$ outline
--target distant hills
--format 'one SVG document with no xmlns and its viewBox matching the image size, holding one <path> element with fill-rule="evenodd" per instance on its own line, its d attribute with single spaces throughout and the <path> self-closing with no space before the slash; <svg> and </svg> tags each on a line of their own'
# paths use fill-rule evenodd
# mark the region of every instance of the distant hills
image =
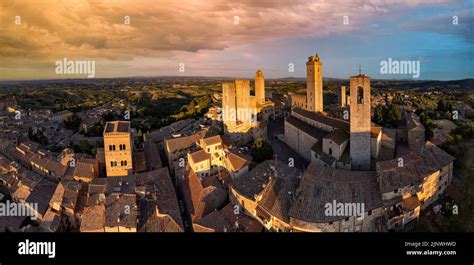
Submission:
<svg viewBox="0 0 474 265">
<path fill-rule="evenodd" d="M 218 81 L 239 79 L 239 77 L 219 77 L 197 76 L 158 76 L 154 77 L 122 77 L 118 78 L 70 79 L 29 80 L 6 80 L 0 81 L 0 89 L 9 85 L 44 84 L 42 85 L 63 83 L 66 84 L 87 84 L 117 82 L 143 81 L 151 81 L 162 80 L 168 82 L 177 82 L 181 81 L 185 82 L 190 81 Z M 435 80 L 409 80 L 387 79 L 372 79 L 372 86 L 377 88 L 386 89 L 408 90 L 419 91 L 442 90 L 463 91 L 465 92 L 474 91 L 474 79 L 472 78 L 467 79 L 443 81 Z M 284 78 L 265 79 L 269 82 L 275 81 L 290 82 L 300 82 L 304 83 L 307 79 L 300 77 L 286 77 Z M 344 83 L 349 81 L 348 79 L 332 78 L 324 77 L 322 81 L 332 83 L 330 82 Z"/>
</svg>

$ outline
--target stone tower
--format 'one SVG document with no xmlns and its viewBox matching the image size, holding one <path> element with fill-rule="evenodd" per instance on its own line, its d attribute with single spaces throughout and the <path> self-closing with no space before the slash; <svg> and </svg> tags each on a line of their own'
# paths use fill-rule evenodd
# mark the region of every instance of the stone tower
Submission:
<svg viewBox="0 0 474 265">
<path fill-rule="evenodd" d="M 314 56 L 311 56 L 308 58 L 308 62 L 306 62 L 307 74 L 307 111 L 322 112 L 323 110 L 323 95 L 322 72 L 322 64 L 318 55 Z"/>
<path fill-rule="evenodd" d="M 231 129 L 235 128 L 237 124 L 236 99 L 236 92 L 235 83 L 231 82 L 233 83 L 227 82 L 229 83 L 222 83 L 223 94 L 222 99 L 222 103 L 223 121 L 226 126 L 225 128 L 227 129 Z"/>
<path fill-rule="evenodd" d="M 256 71 L 255 80 L 255 94 L 257 107 L 261 106 L 265 104 L 265 91 L 264 76 L 263 71 L 259 69 L 259 70 Z"/>
<path fill-rule="evenodd" d="M 341 86 L 341 89 L 340 89 L 338 97 L 339 107 L 344 107 L 342 108 L 346 107 L 346 86 Z"/>
<path fill-rule="evenodd" d="M 371 149 L 370 145 L 371 141 L 371 102 L 370 98 L 371 94 L 370 82 L 370 78 L 362 74 L 350 77 L 350 95 L 351 99 L 350 112 L 350 146 L 351 166 L 352 170 L 370 170 L 371 160 Z"/>
<path fill-rule="evenodd" d="M 251 122 L 251 116 L 253 112 L 253 109 L 251 105 L 250 92 L 250 80 L 235 80 L 236 101 L 237 115 L 237 120 L 245 124 Z"/>
<path fill-rule="evenodd" d="M 104 141 L 104 148 L 107 177 L 126 176 L 130 174 L 133 168 L 132 160 L 133 144 L 133 139 L 130 126 L 130 122 L 126 121 L 115 121 L 111 122 L 107 122 L 105 126 L 103 137 Z"/>
</svg>

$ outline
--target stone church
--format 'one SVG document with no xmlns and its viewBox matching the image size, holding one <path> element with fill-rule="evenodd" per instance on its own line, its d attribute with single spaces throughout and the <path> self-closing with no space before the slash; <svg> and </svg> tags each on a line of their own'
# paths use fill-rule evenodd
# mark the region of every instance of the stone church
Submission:
<svg viewBox="0 0 474 265">
<path fill-rule="evenodd" d="M 371 123 L 371 103 L 370 78 L 362 74 L 350 77 L 350 95 L 354 95 L 355 101 L 350 107 L 350 119 L 346 120 L 328 116 L 324 111 L 322 75 L 322 63 L 318 55 L 308 57 L 307 68 L 307 81 L 306 104 L 301 104 L 292 108 L 291 116 L 285 120 L 285 141 L 295 151 L 308 161 L 325 164 L 334 168 L 357 170 L 370 170 L 375 168 L 375 163 L 381 147 L 382 133 L 381 127 Z"/>
</svg>

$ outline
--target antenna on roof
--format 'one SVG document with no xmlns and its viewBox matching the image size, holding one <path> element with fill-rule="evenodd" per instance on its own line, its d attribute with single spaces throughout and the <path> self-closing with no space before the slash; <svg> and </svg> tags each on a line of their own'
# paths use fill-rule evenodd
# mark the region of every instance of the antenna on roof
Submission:
<svg viewBox="0 0 474 265">
<path fill-rule="evenodd" d="M 361 75 L 361 65 L 359 63 L 359 75 Z"/>
</svg>

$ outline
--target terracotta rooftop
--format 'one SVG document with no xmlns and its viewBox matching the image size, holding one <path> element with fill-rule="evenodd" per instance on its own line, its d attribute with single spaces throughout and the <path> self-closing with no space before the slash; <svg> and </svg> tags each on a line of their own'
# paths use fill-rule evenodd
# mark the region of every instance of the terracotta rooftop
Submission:
<svg viewBox="0 0 474 265">
<path fill-rule="evenodd" d="M 250 163 L 252 159 L 249 157 L 239 153 L 235 150 L 231 149 L 227 149 L 225 160 L 229 163 L 226 165 L 231 167 L 229 169 L 233 171 L 237 171 L 246 166 Z"/>
<path fill-rule="evenodd" d="M 382 202 L 375 172 L 371 171 L 355 171 L 336 169 L 327 166 L 311 163 L 306 170 L 302 179 L 300 185 L 296 191 L 296 197 L 292 206 L 289 212 L 290 217 L 308 222 L 321 223 L 326 223 L 346 218 L 339 216 L 327 216 L 325 213 L 325 204 L 335 201 L 339 203 L 364 203 L 365 212 L 382 206 Z"/>
<path fill-rule="evenodd" d="M 289 223 L 289 217 L 288 213 L 291 206 L 295 198 L 296 189 L 299 185 L 300 179 L 295 177 L 280 178 L 277 173 L 276 176 L 272 178 L 269 184 L 265 188 L 262 194 L 262 198 L 259 202 L 257 206 L 258 210 L 264 211 L 273 216 L 285 222 Z"/>
<path fill-rule="evenodd" d="M 96 161 L 95 159 L 91 159 L 81 158 L 76 164 L 74 170 L 74 174 L 73 172 L 74 177 L 87 178 L 91 178 L 91 179 L 95 177 L 95 172 L 94 168 Z"/>
<path fill-rule="evenodd" d="M 278 160 L 267 160 L 258 165 L 250 171 L 243 175 L 235 179 L 232 186 L 238 193 L 247 198 L 253 200 L 255 196 L 261 194 L 270 181 L 270 176 L 276 176 L 284 179 L 289 178 L 296 178 L 301 175 L 301 171 L 295 168 L 290 168 L 287 164 L 282 162 Z"/>
<path fill-rule="evenodd" d="M 105 208 L 105 221 L 104 225 L 110 227 L 120 226 L 130 228 L 136 228 L 137 224 L 137 212 L 136 199 L 135 195 L 123 194 L 125 195 L 112 194 L 106 197 Z"/>
<path fill-rule="evenodd" d="M 231 224 L 229 224 L 222 214 L 218 211 L 214 211 L 212 212 L 196 222 L 196 224 L 197 224 L 205 228 L 210 229 L 214 232 L 231 232 L 232 228 Z"/>
<path fill-rule="evenodd" d="M 342 145 L 345 141 L 349 140 L 350 135 L 346 131 L 339 129 L 337 129 L 325 136 L 324 138 L 328 139 L 332 141 L 338 145 Z"/>
<path fill-rule="evenodd" d="M 105 127 L 104 134 L 109 133 L 116 133 L 114 132 L 126 133 L 130 132 L 130 122 L 126 121 L 113 121 L 111 122 L 107 122 Z"/>
<path fill-rule="evenodd" d="M 183 227 L 181 215 L 175 189 L 173 184 L 167 167 L 165 167 L 153 171 L 137 174 L 137 186 L 145 186 L 147 193 L 153 194 L 156 198 L 156 207 L 159 214 L 165 214 L 170 216 L 181 227 Z"/>
<path fill-rule="evenodd" d="M 350 130 L 350 123 L 344 120 L 339 119 L 323 115 L 319 113 L 308 111 L 298 107 L 294 107 L 292 111 L 305 117 L 332 127 L 345 130 L 347 132 L 351 131 Z"/>
<path fill-rule="evenodd" d="M 389 192 L 412 184 L 417 185 L 426 177 L 441 169 L 441 168 L 450 164 L 455 158 L 430 142 L 426 142 L 424 146 L 425 147 L 423 152 L 413 152 L 407 155 L 402 156 L 404 164 L 403 168 L 398 166 L 398 158 L 391 160 L 377 163 L 377 173 L 379 178 L 380 188 L 382 193 Z"/>
<path fill-rule="evenodd" d="M 49 203 L 55 192 L 57 186 L 58 185 L 54 183 L 45 179 L 44 179 L 39 183 L 38 183 L 28 197 L 26 201 L 28 203 L 37 203 L 38 211 L 38 212 L 41 216 L 42 217 L 46 212 L 49 207 Z"/>
<path fill-rule="evenodd" d="M 80 231 L 82 232 L 99 230 L 104 229 L 105 215 L 105 209 L 104 205 L 94 205 L 96 206 L 87 207 L 84 209 L 84 213 L 83 213 L 80 227 Z"/>
<path fill-rule="evenodd" d="M 191 153 L 190 154 L 190 159 L 191 159 L 193 163 L 197 163 L 205 161 L 210 159 L 210 154 L 201 149 L 195 152 Z"/>
<path fill-rule="evenodd" d="M 322 130 L 296 118 L 292 116 L 290 116 L 284 120 L 287 122 L 302 131 L 316 139 L 321 139 L 329 133 L 327 132 Z"/>
<path fill-rule="evenodd" d="M 409 198 L 403 199 L 402 206 L 402 208 L 406 210 L 411 211 L 415 209 L 421 205 L 420 201 L 416 195 L 410 197 Z"/>
</svg>

